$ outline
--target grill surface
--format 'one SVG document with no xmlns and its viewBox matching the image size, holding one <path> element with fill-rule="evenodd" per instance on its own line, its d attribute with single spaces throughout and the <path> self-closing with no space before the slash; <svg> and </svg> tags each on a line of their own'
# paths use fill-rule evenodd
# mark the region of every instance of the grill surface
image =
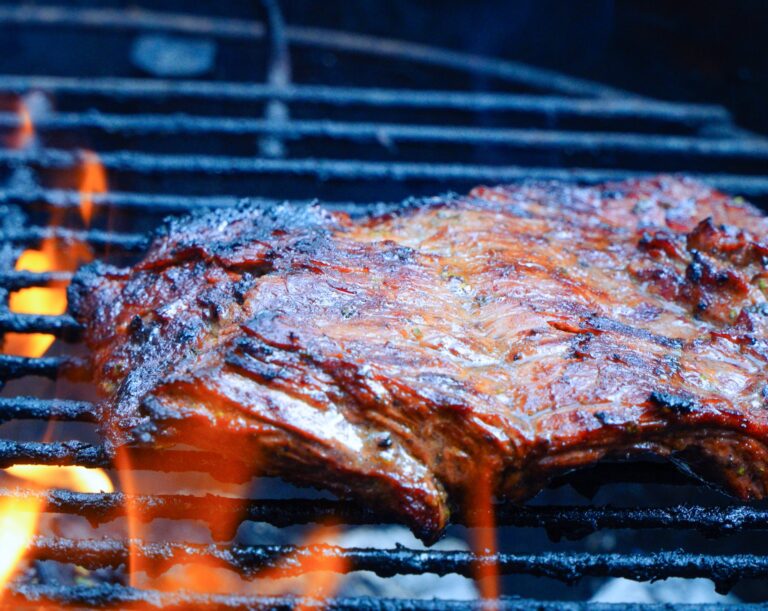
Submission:
<svg viewBox="0 0 768 611">
<path fill-rule="evenodd" d="M 7 439 L 0 440 L 0 468 L 21 463 L 115 468 L 113 456 L 99 439 L 32 441 L 18 435 L 29 420 L 89 424 L 99 421 L 98 405 L 67 393 L 67 382 L 85 379 L 78 325 L 70 317 L 10 313 L 7 305 L 10 292 L 27 287 L 65 285 L 70 273 L 13 271 L 20 252 L 48 237 L 89 244 L 97 256 L 125 261 L 145 246 L 144 234 L 166 214 L 236 204 L 243 195 L 267 201 L 323 199 L 327 205 L 359 214 L 391 209 L 399 200 L 470 188 L 481 182 L 507 182 L 525 179 L 571 179 L 593 182 L 658 171 L 682 171 L 768 205 L 768 141 L 738 129 L 721 107 L 660 102 L 523 65 L 389 40 L 283 25 L 274 3 L 266 3 L 268 22 L 128 10 L 0 5 L 0 37 L 10 37 L 20 50 L 17 59 L 0 59 L 1 133 L 10 138 L 22 125 L 15 107 L 21 97 L 28 103 L 35 127 L 35 139 L 25 148 L 0 150 L 0 299 L 0 332 L 51 333 L 62 340 L 42 359 L 0 355 L 0 378 L 6 386 L 0 399 L 0 417 Z M 753 545 L 744 552 L 727 542 L 715 552 L 700 544 L 697 550 L 613 552 L 566 543 L 533 551 L 501 551 L 491 555 L 462 551 L 253 544 L 233 542 L 233 520 L 266 523 L 282 528 L 331 520 L 349 525 L 388 523 L 389 519 L 340 500 L 296 498 L 236 500 L 220 495 L 41 492 L 1 489 L 0 498 L 44 497 L 48 513 L 78 515 L 97 526 L 125 516 L 128 505 L 144 520 L 200 520 L 208 526 L 215 544 L 141 542 L 136 551 L 160 574 L 174 564 L 206 559 L 250 577 L 265 567 L 274 573 L 308 571 L 307 557 L 343 558 L 347 570 L 368 570 L 383 576 L 424 573 L 473 575 L 478 566 L 496 564 L 503 575 L 532 575 L 572 583 L 584 577 L 624 577 L 642 581 L 676 577 L 707 577 L 723 592 L 744 578 L 768 578 L 768 560 L 753 544 L 768 527 L 768 508 L 727 504 L 715 494 L 685 493 L 692 480 L 659 464 L 604 466 L 566 479 L 575 489 L 590 491 L 616 482 L 677 484 L 670 497 L 700 499 L 701 503 L 636 506 L 561 504 L 495 507 L 497 525 L 545 531 L 554 540 L 583 540 L 613 529 L 726 537 Z M 139 590 L 117 583 L 82 585 L 18 581 L 11 585 L 3 605 L 48 601 L 71 605 L 116 607 L 136 603 L 151 607 L 239 609 L 328 606 L 341 609 L 468 609 L 467 602 L 357 597 L 319 601 L 262 596 L 210 595 Z M 129 57 L 132 44 L 146 32 L 207 37 L 228 52 L 248 50 L 264 60 L 260 77 L 198 80 L 143 78 L 117 60 L 111 74 L 80 56 L 97 41 L 107 41 L 116 57 Z M 95 569 L 125 565 L 129 550 L 126 539 L 36 538 L 27 555 Z M 223 472 L 212 456 L 188 450 L 142 450 L 130 454 L 134 469 L 215 472 L 218 479 L 241 483 L 251 476 L 246 466 L 233 463 Z M 95 227 L 49 225 L 52 214 L 77 208 L 81 199 L 75 189 L 86 150 L 96 150 L 109 175 L 110 193 L 94 197 Z M 389 88 L 333 84 L 354 65 L 381 72 Z M 503 598 L 498 609 L 585 609 L 587 603 Z M 51 33 L 83 44 L 62 45 L 56 62 L 35 44 Z M 41 376 L 56 381 L 53 393 L 22 397 L 17 390 L 35 388 Z M 305 63 L 313 67 L 306 84 L 293 84 L 288 77 Z M 307 59 L 317 54 L 334 58 L 334 68 L 326 71 Z M 52 61 L 52 70 L 37 77 L 28 72 Z M 478 515 L 458 516 L 458 524 L 477 523 Z M 628 609 L 670 609 L 649 604 L 624 606 Z M 468 89 L 477 80 L 489 86 L 479 93 Z M 596 602 L 588 609 L 617 609 Z M 436 82 L 456 85 L 452 90 L 435 87 Z M 710 608 L 705 605 L 676 605 L 680 608 Z"/>
</svg>

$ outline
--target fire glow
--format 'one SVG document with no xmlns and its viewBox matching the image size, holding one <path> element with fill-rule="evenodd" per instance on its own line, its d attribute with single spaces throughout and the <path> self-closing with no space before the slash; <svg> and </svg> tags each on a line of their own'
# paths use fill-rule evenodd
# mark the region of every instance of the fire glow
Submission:
<svg viewBox="0 0 768 611">
<path fill-rule="evenodd" d="M 40 516 L 45 509 L 45 502 L 39 494 L 17 498 L 0 499 L 0 579 L 0 589 L 4 588 L 17 571 L 28 547 L 38 529 Z M 114 488 L 110 479 L 103 470 L 72 466 L 59 467 L 40 465 L 15 465 L 3 470 L 5 474 L 24 481 L 26 490 L 44 491 L 55 488 L 62 488 L 80 492 L 112 492 Z"/>
<path fill-rule="evenodd" d="M 43 503 L 41 499 L 33 497 L 18 499 L 7 499 L 0 501 L 0 548 L 2 552 L 0 556 L 0 589 L 4 587 L 13 576 L 32 538 L 36 533 L 39 516 L 43 509 Z M 0 601 L 2 598 L 2 593 L 0 593 Z"/>
<path fill-rule="evenodd" d="M 497 551 L 495 519 L 493 499 L 493 486 L 489 468 L 481 468 L 477 480 L 472 500 L 475 513 L 470 509 L 472 533 L 472 542 L 479 559 L 474 571 L 476 580 L 481 596 L 484 600 L 486 609 L 495 609 L 500 593 L 499 573 L 496 558 Z"/>
<path fill-rule="evenodd" d="M 38 529 L 41 515 L 45 509 L 44 497 L 39 493 L 0 500 L 0 590 L 4 587 L 17 571 L 28 546 Z M 4 475 L 24 482 L 24 490 L 40 493 L 56 488 L 86 493 L 113 492 L 114 486 L 105 471 L 76 466 L 15 465 L 1 471 Z M 15 270 L 42 273 L 57 271 L 72 272 L 81 263 L 91 259 L 90 249 L 84 244 L 57 239 L 54 235 L 43 240 L 38 248 L 30 248 L 22 252 L 15 265 Z M 12 293 L 9 298 L 9 308 L 12 312 L 26 314 L 59 315 L 67 311 L 66 285 L 26 288 Z M 48 334 L 22 334 L 6 333 L 3 339 L 3 353 L 29 357 L 39 357 L 46 353 L 55 338 Z M 94 164 L 98 164 L 98 158 L 86 158 L 87 166 L 84 172 L 82 196 L 82 216 L 90 221 L 92 210 L 87 204 L 93 192 L 106 187 L 103 171 L 93 170 Z M 14 148 L 26 148 L 34 142 L 35 131 L 31 116 L 25 105 L 19 107 L 19 128 L 10 142 Z M 62 224 L 64 211 L 57 209 L 52 215 L 50 226 L 53 230 Z"/>
<path fill-rule="evenodd" d="M 91 151 L 84 151 L 83 156 L 82 173 L 79 191 L 80 193 L 80 211 L 83 223 L 86 227 L 90 226 L 93 215 L 94 207 L 94 196 L 107 193 L 108 189 L 106 173 L 104 167 L 97 154 Z"/>
<path fill-rule="evenodd" d="M 83 493 L 96 492 L 114 492 L 114 487 L 111 480 L 102 469 L 92 469 L 79 466 L 68 466 L 64 467 L 39 465 L 15 465 L 5 469 L 5 473 L 14 477 L 22 479 L 32 484 L 46 488 L 61 488 Z"/>
<path fill-rule="evenodd" d="M 92 254 L 86 244 L 59 239 L 54 235 L 43 240 L 38 249 L 32 248 L 23 251 L 15 265 L 15 270 L 38 273 L 53 272 L 72 272 L 81 264 L 91 260 Z M 45 315 L 62 315 L 66 310 L 66 286 L 37 286 L 19 290 L 11 294 L 9 300 L 9 309 L 14 313 Z M 80 182 L 80 215 L 85 226 L 89 227 L 93 216 L 94 195 L 105 193 L 107 189 L 106 173 L 97 155 L 87 150 L 83 155 Z M 23 334 L 7 333 L 4 338 L 3 353 L 27 357 L 39 357 L 45 354 L 55 340 L 54 336 L 49 334 Z M 30 114 L 23 103 L 20 107 L 20 125 L 17 135 L 13 140 L 20 147 L 28 146 L 35 134 Z M 63 210 L 55 209 L 51 215 L 50 228 L 54 230 L 63 224 Z"/>
</svg>

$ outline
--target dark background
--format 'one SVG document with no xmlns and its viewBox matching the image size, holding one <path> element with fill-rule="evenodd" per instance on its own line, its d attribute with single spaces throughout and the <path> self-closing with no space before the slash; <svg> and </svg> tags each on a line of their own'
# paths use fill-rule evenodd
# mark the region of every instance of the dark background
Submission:
<svg viewBox="0 0 768 611">
<path fill-rule="evenodd" d="M 732 110 L 740 124 L 768 134 L 768 3 L 763 0 L 582 0 L 576 3 L 565 0 L 492 0 L 480 2 L 467 0 L 385 0 L 362 2 L 291 0 L 282 3 L 288 22 L 312 23 L 422 41 L 485 54 L 520 60 L 600 81 L 632 91 L 664 99 L 721 103 Z"/>
<path fill-rule="evenodd" d="M 768 134 L 768 112 L 764 111 L 768 94 L 768 3 L 764 0 L 578 0 L 440 0 L 368 0 L 359 3 L 346 0 L 278 0 L 288 23 L 339 29 L 413 41 L 521 61 L 606 83 L 630 91 L 662 99 L 719 103 L 731 109 L 740 125 Z M 186 0 L 137 0 L 69 0 L 69 6 L 102 7 L 138 6 L 151 10 L 263 19 L 264 11 L 261 0 L 220 0 L 216 2 L 190 2 Z M 24 1 L 24 5 L 56 4 L 51 0 Z"/>
<path fill-rule="evenodd" d="M 576 2 L 565 0 L 369 0 L 361 3 L 342 0 L 283 0 L 281 4 L 288 22 L 337 28 L 417 41 L 523 61 L 600 81 L 638 93 L 665 99 L 721 103 L 730 109 L 742 125 L 768 134 L 768 3 L 763 0 L 583 0 Z M 258 0 L 219 3 L 194 10 L 224 14 L 259 13 Z M 178 9 L 190 10 L 189 3 L 180 3 Z"/>
</svg>

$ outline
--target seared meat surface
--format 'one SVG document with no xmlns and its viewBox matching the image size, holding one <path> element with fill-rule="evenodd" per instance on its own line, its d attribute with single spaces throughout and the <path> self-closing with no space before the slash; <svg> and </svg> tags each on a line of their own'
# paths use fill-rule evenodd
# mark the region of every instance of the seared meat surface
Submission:
<svg viewBox="0 0 768 611">
<path fill-rule="evenodd" d="M 447 523 L 451 508 L 469 500 L 486 473 L 497 496 L 519 501 L 536 493 L 553 475 L 606 458 L 623 458 L 643 451 L 676 458 L 741 498 L 764 497 L 768 483 L 768 386 L 766 382 L 768 294 L 768 222 L 754 207 L 689 180 L 665 177 L 586 188 L 553 184 L 475 189 L 470 195 L 359 222 L 318 208 L 231 208 L 170 222 L 155 238 L 144 259 L 130 270 L 95 264 L 80 270 L 70 289 L 70 311 L 85 325 L 95 378 L 106 397 L 104 429 L 113 443 L 192 444 L 253 465 L 254 470 L 325 488 L 401 515 L 422 537 L 433 538 Z"/>
</svg>

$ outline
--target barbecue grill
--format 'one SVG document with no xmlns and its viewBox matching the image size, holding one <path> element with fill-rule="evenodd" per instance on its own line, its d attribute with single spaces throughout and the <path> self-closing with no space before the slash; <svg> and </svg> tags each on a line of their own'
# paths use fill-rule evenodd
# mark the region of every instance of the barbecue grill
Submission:
<svg viewBox="0 0 768 611">
<path fill-rule="evenodd" d="M 245 195 L 263 204 L 319 199 L 331 207 L 359 215 L 392 209 L 408 198 L 412 206 L 446 190 L 465 191 L 478 184 L 550 178 L 594 182 L 656 172 L 684 172 L 760 204 L 768 204 L 768 141 L 738 128 L 723 107 L 657 101 L 530 66 L 387 39 L 285 24 L 275 3 L 267 2 L 249 18 L 228 18 L 133 9 L 0 4 L 0 39 L 15 52 L 0 54 L 0 131 L 9 137 L 20 128 L 19 99 L 29 107 L 36 135 L 28 146 L 0 150 L 0 332 L 47 333 L 62 339 L 42 358 L 0 355 L 1 468 L 17 464 L 72 465 L 117 469 L 112 451 L 92 427 L 99 419 L 99 406 L 73 390 L 86 375 L 78 325 L 71 317 L 12 313 L 8 306 L 9 294 L 22 288 L 66 285 L 71 273 L 15 271 L 20 252 L 49 238 L 88 244 L 99 259 L 127 262 L 146 245 L 144 235 L 166 215 L 237 204 Z M 495 603 L 501 609 L 619 609 L 599 602 L 584 607 L 590 590 L 551 584 L 594 584 L 617 576 L 645 582 L 672 577 L 711 579 L 722 593 L 743 580 L 768 578 L 768 558 L 756 548 L 768 526 L 766 506 L 734 504 L 663 463 L 620 465 L 604 465 L 563 478 L 561 485 L 528 506 L 499 505 L 494 509 L 500 542 L 496 552 L 395 547 L 346 548 L 333 545 L 270 544 L 234 539 L 229 523 L 265 523 L 283 529 L 330 520 L 345 525 L 377 525 L 388 519 L 343 500 L 302 496 L 240 500 L 201 489 L 194 493 L 78 493 L 61 490 L 1 490 L 0 498 L 43 498 L 47 513 L 80 516 L 97 526 L 125 517 L 128 506 L 144 521 L 203 521 L 210 530 L 214 544 L 179 540 L 139 542 L 133 549 L 159 575 L 175 565 L 206 560 L 250 577 L 267 569 L 271 578 L 311 570 L 310 558 L 339 559 L 345 571 L 371 571 L 383 577 L 429 573 L 474 576 L 479 567 L 496 565 L 510 594 Z M 165 592 L 131 587 L 111 572 L 85 584 L 39 575 L 41 560 L 76 565 L 92 571 L 126 565 L 131 550 L 126 538 L 70 538 L 44 531 L 34 539 L 26 555 L 38 563 L 8 586 L 2 605 L 49 603 L 85 607 L 253 609 L 264 608 L 420 609 L 485 608 L 480 602 L 362 596 L 321 600 L 262 595 Z M 133 469 L 178 473 L 191 471 L 214 473 L 219 481 L 244 482 L 252 475 L 235 461 L 224 469 L 214 456 L 193 450 L 137 448 L 130 452 Z M 55 214 L 68 219 L 81 203 L 77 186 L 88 151 L 95 151 L 109 176 L 109 192 L 93 196 L 95 224 L 50 223 Z M 165 76 L 161 53 L 168 49 L 187 57 L 211 54 L 210 65 L 189 65 L 189 74 Z M 40 422 L 60 421 L 60 438 L 42 440 Z M 93 56 L 104 48 L 112 73 Z M 587 504 L 573 490 L 598 494 Z M 457 521 L 477 524 L 471 511 Z M 673 608 L 649 603 L 625 608 Z"/>
</svg>

